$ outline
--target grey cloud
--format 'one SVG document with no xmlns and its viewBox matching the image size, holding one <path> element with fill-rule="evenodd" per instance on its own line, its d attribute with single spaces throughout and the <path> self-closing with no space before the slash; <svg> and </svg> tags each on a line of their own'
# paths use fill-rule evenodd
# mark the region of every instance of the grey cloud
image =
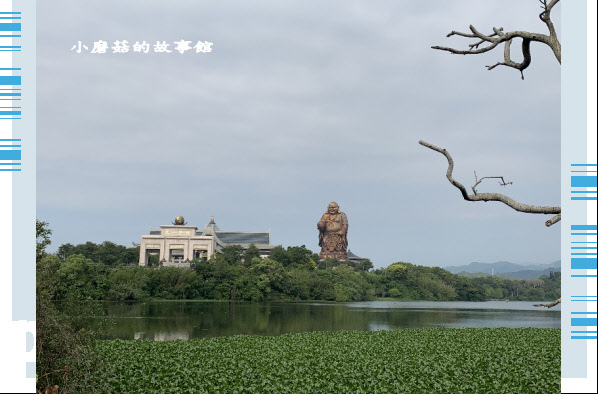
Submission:
<svg viewBox="0 0 598 394">
<path fill-rule="evenodd" d="M 54 244 L 110 240 L 124 244 L 136 241 L 147 226 L 164 224 L 180 213 L 200 227 L 214 213 L 222 229 L 271 230 L 274 242 L 287 246 L 304 244 L 317 251 L 317 234 L 314 223 L 330 200 L 337 200 L 351 220 L 350 249 L 382 266 L 404 259 L 417 264 L 440 265 L 502 260 L 543 262 L 558 259 L 557 232 L 543 228 L 544 217 L 517 214 L 500 205 L 466 203 L 445 179 L 446 159 L 416 143 L 420 138 L 449 149 L 456 162 L 455 175 L 470 185 L 475 170 L 486 175 L 505 175 L 516 180 L 507 192 L 530 203 L 558 204 L 560 68 L 550 53 L 534 47 L 534 61 L 522 82 L 515 70 L 486 70 L 484 66 L 500 60 L 500 52 L 477 57 L 452 56 L 429 49 L 434 44 L 466 45 L 466 41 L 443 37 L 451 30 L 464 30 L 472 23 L 484 30 L 496 25 L 544 31 L 537 18 L 538 2 L 480 2 L 459 0 L 452 2 L 387 1 L 383 2 L 218 2 L 66 2 L 40 3 L 38 34 L 38 215 L 55 229 Z M 89 43 L 95 40 L 182 40 L 214 41 L 212 54 L 77 54 L 69 49 L 79 40 Z M 99 226 L 82 230 L 72 223 L 82 215 Z M 496 238 L 509 245 L 509 250 L 492 246 Z M 125 222 L 114 224 L 114 213 Z"/>
</svg>

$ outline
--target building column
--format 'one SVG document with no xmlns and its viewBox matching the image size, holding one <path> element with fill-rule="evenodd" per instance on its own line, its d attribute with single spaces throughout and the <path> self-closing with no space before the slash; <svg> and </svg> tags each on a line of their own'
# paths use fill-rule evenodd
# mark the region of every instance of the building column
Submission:
<svg viewBox="0 0 598 394">
<path fill-rule="evenodd" d="M 146 246 L 144 242 L 142 240 L 140 247 L 140 253 L 139 262 L 139 266 L 146 266 L 147 259 L 146 250 Z"/>
<path fill-rule="evenodd" d="M 184 242 L 184 247 L 183 262 L 187 261 L 187 260 L 191 261 L 193 259 L 189 258 L 192 256 L 192 244 L 190 240 L 191 239 L 187 239 L 185 243 Z"/>
<path fill-rule="evenodd" d="M 164 261 L 168 262 L 169 252 L 169 241 L 168 243 L 165 237 L 161 242 L 160 255 L 159 261 L 165 260 Z"/>
</svg>

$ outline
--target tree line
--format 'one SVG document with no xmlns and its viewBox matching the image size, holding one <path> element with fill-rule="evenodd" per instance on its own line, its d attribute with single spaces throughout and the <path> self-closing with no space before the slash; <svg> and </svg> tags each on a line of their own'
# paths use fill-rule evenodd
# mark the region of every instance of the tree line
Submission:
<svg viewBox="0 0 598 394">
<path fill-rule="evenodd" d="M 192 260 L 192 269 L 173 267 L 138 267 L 139 247 L 124 247 L 107 241 L 100 244 L 89 242 L 75 246 L 70 244 L 61 245 L 56 254 L 43 255 L 38 272 L 38 279 L 53 284 L 48 298 L 57 301 L 73 298 L 116 301 L 134 301 L 152 299 L 194 299 L 248 301 L 300 301 L 315 300 L 344 302 L 389 298 L 408 301 L 418 300 L 435 301 L 482 301 L 498 299 L 537 301 L 560 298 L 560 271 L 537 279 L 521 280 L 498 277 L 481 277 L 467 278 L 437 267 L 420 266 L 405 262 L 397 262 L 385 268 L 373 269 L 373 264 L 367 259 L 357 262 L 319 259 L 317 254 L 303 246 L 275 247 L 268 258 L 259 258 L 259 248 L 252 245 L 245 251 L 238 245 L 227 246 L 206 261 Z"/>
</svg>

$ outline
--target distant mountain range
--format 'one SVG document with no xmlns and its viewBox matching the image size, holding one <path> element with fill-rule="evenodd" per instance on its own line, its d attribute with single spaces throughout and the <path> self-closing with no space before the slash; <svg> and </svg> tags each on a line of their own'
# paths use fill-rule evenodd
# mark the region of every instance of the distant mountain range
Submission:
<svg viewBox="0 0 598 394">
<path fill-rule="evenodd" d="M 443 268 L 453 273 L 469 277 L 481 275 L 498 275 L 505 276 L 516 279 L 528 279 L 537 278 L 543 275 L 549 275 L 550 272 L 561 271 L 561 261 L 559 260 L 546 264 L 517 264 L 504 261 L 493 263 L 484 263 L 474 262 L 467 265 L 457 266 L 449 266 Z"/>
</svg>

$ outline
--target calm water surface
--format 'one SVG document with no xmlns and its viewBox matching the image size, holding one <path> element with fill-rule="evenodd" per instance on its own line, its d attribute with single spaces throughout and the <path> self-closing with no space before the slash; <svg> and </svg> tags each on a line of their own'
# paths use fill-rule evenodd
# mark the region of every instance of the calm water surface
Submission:
<svg viewBox="0 0 598 394">
<path fill-rule="evenodd" d="M 249 335 L 278 335 L 289 333 L 316 331 L 360 330 L 369 331 L 430 327 L 527 327 L 560 328 L 560 305 L 550 309 L 533 307 L 534 302 L 508 302 L 502 301 L 480 302 L 415 302 L 379 301 L 344 303 L 255 303 L 223 302 L 155 302 L 128 304 L 118 303 L 104 304 L 106 315 L 110 317 L 107 338 L 164 340 L 201 338 L 244 334 Z"/>
</svg>

